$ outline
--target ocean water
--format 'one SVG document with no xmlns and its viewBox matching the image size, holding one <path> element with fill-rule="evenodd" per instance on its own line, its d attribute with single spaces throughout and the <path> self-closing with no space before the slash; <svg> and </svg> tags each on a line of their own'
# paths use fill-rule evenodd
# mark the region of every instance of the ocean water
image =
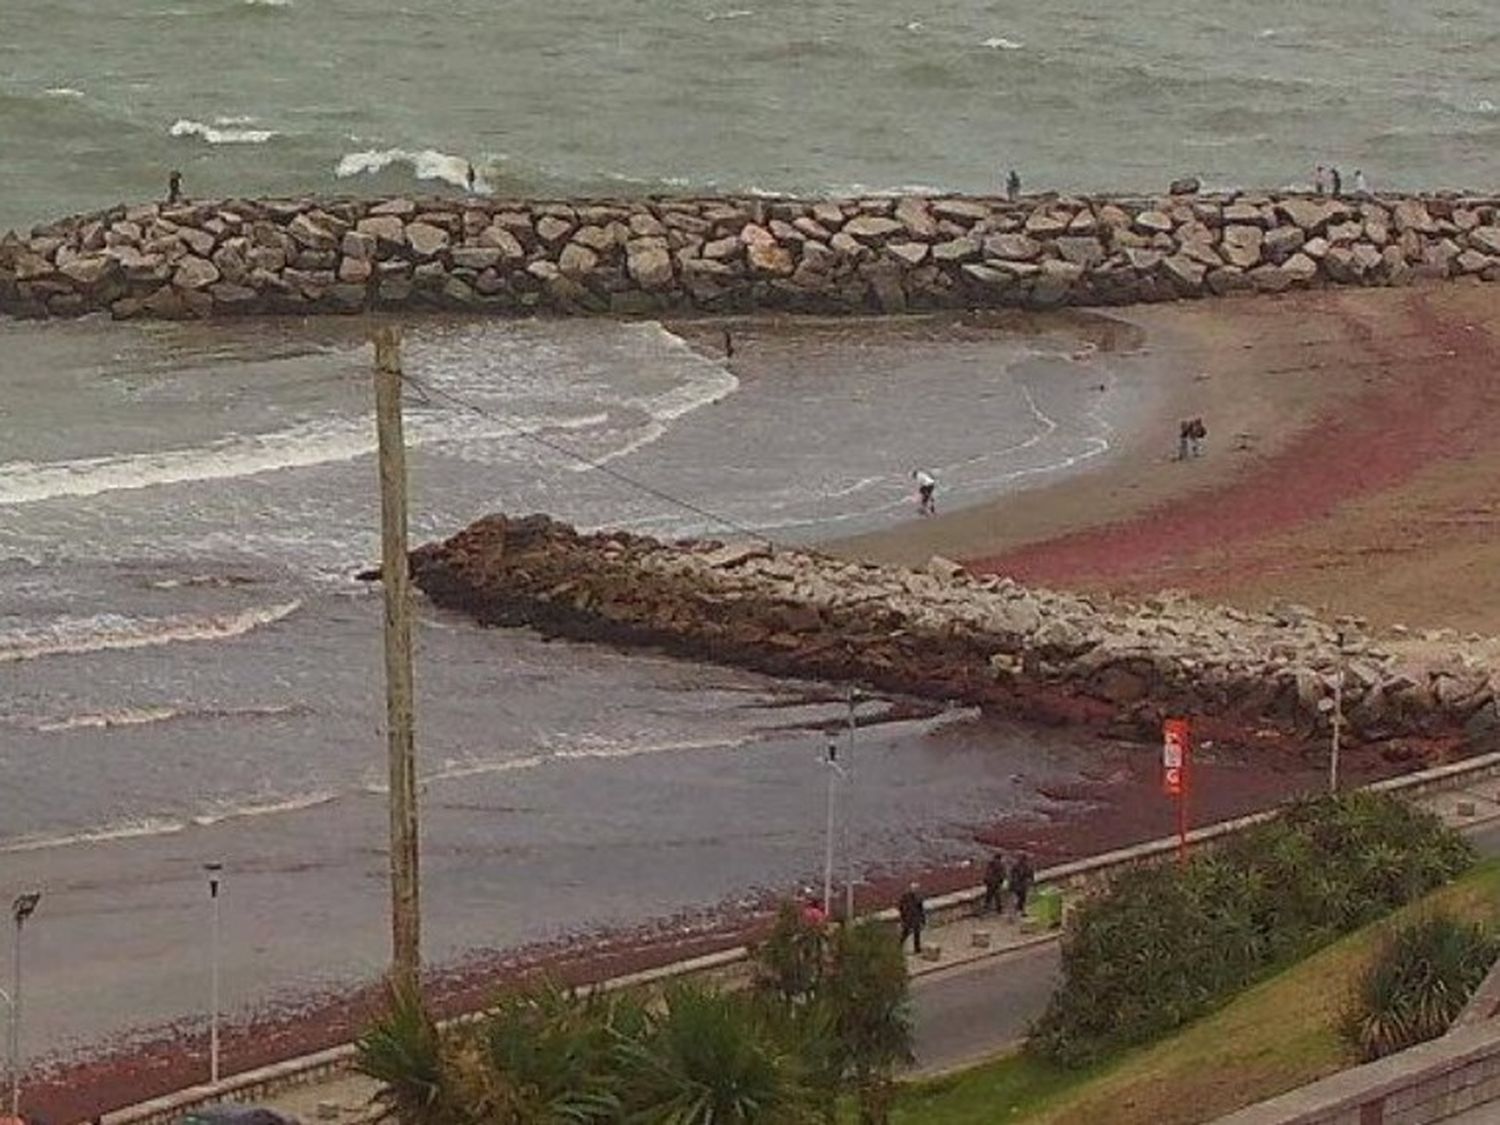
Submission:
<svg viewBox="0 0 1500 1125">
<path fill-rule="evenodd" d="M 1127 6 L 1068 0 L 1043 5 L 1004 0 L 510 0 L 108 0 L 4 0 L 0 5 L 0 228 L 159 193 L 174 166 L 192 195 L 455 189 L 472 160 L 486 190 L 517 195 L 715 190 L 817 193 L 896 189 L 993 190 L 1012 165 L 1036 189 L 1158 189 L 1175 176 L 1194 172 L 1213 185 L 1304 183 L 1319 160 L 1364 170 L 1373 187 L 1494 187 L 1500 175 L 1500 9 L 1488 0 L 1369 0 L 1356 9 L 1273 0 L 1135 0 Z"/>
<path fill-rule="evenodd" d="M 384 950 L 384 753 L 379 590 L 351 577 L 379 555 L 368 345 L 356 320 L 121 325 L 99 320 L 0 326 L 0 894 L 35 886 L 46 893 L 48 940 L 32 961 L 46 1004 L 27 1014 L 37 1045 L 54 1049 L 201 1011 L 202 988 L 181 961 L 200 952 L 197 873 L 208 858 L 225 863 L 234 912 L 226 948 L 226 994 L 236 1009 L 377 973 Z M 1151 398 L 1148 357 L 1093 353 L 1064 332 L 1034 338 L 952 322 L 738 324 L 735 365 L 655 322 L 429 319 L 406 325 L 407 418 L 413 541 L 448 534 L 487 511 L 547 511 L 586 526 L 622 526 L 664 535 L 731 535 L 746 527 L 801 544 L 917 518 L 908 472 L 917 463 L 935 471 L 947 505 L 1093 468 L 1133 433 Z M 842 692 L 598 646 L 547 643 L 524 631 L 487 630 L 423 604 L 416 635 L 428 951 L 437 962 L 601 926 L 633 926 L 817 876 L 822 811 L 821 727 L 844 719 Z M 994 724 L 966 712 L 876 727 L 861 737 L 860 814 L 853 835 L 861 871 L 966 856 L 971 826 L 1052 803 L 1040 791 L 1098 764 L 1092 739 Z"/>
</svg>

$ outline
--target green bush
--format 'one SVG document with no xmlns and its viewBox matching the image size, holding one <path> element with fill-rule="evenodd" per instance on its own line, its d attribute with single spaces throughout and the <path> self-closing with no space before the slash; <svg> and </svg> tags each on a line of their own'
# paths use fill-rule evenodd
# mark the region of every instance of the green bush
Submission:
<svg viewBox="0 0 1500 1125">
<path fill-rule="evenodd" d="M 1391 795 L 1359 792 L 1294 802 L 1277 818 L 1197 853 L 1186 865 L 1162 864 L 1128 870 L 1115 878 L 1105 892 L 1081 902 L 1062 936 L 1063 981 L 1029 1035 L 1028 1047 L 1044 1058 L 1069 1065 L 1086 1064 L 1114 1050 L 1152 1039 L 1203 1014 L 1275 967 L 1383 915 L 1453 877 L 1474 861 L 1469 844 L 1431 815 Z"/>
<path fill-rule="evenodd" d="M 1453 1022 L 1500 953 L 1500 943 L 1481 926 L 1438 913 L 1400 927 L 1388 936 L 1377 956 L 1358 983 L 1356 998 L 1345 1025 L 1346 1036 L 1369 1061 L 1442 1035 Z"/>
<path fill-rule="evenodd" d="M 575 993 L 547 986 L 502 996 L 482 1018 L 462 1026 L 439 1029 L 418 999 L 391 992 L 385 1013 L 358 1041 L 358 1067 L 382 1083 L 378 1098 L 387 1116 L 408 1125 L 808 1125 L 833 1120 L 840 1093 L 852 1094 L 863 1123 L 879 1125 L 888 1119 L 894 1068 L 910 1058 L 911 1027 L 905 962 L 895 932 L 877 924 L 831 927 L 806 923 L 795 909 L 783 911 L 771 937 L 756 951 L 754 988 L 737 994 L 679 981 L 652 999 L 625 993 Z"/>
</svg>

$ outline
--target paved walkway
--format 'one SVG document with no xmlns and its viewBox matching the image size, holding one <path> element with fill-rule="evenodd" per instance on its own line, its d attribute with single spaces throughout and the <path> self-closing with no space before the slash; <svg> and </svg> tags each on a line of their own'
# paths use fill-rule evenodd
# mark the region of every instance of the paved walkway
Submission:
<svg viewBox="0 0 1500 1125">
<path fill-rule="evenodd" d="M 1023 1037 L 1028 1023 L 1043 1011 L 1059 971 L 1059 950 L 1053 934 L 1043 932 L 1031 921 L 1019 925 L 1013 913 L 1003 917 L 964 917 L 926 931 L 924 957 L 907 956 L 914 984 L 916 1074 L 931 1074 L 957 1069 L 1008 1050 Z M 356 1077 L 345 1077 L 271 1097 L 265 1103 L 308 1122 L 321 1120 L 351 1125 L 373 1119 L 368 1100 L 376 1088 L 371 1081 Z M 1469 835 L 1484 856 L 1500 855 L 1500 780 L 1490 778 L 1468 789 L 1433 794 L 1418 800 Z"/>
</svg>

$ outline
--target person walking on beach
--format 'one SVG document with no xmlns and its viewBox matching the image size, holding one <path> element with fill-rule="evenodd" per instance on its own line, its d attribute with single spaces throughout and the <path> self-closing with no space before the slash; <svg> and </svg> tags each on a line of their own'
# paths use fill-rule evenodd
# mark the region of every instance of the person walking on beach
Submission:
<svg viewBox="0 0 1500 1125">
<path fill-rule="evenodd" d="M 1024 917 L 1027 898 L 1035 877 L 1028 854 L 1021 852 L 1009 872 L 1009 885 L 1018 916 Z"/>
<path fill-rule="evenodd" d="M 982 911 L 993 909 L 997 914 L 1004 914 L 1003 893 L 1007 875 L 1006 865 L 1003 857 L 997 852 L 990 857 L 984 872 L 984 897 L 982 903 Z"/>
<path fill-rule="evenodd" d="M 1191 454 L 1195 458 L 1201 456 L 1203 451 L 1203 443 L 1207 435 L 1207 430 L 1201 416 L 1190 420 L 1188 434 Z"/>
<path fill-rule="evenodd" d="M 174 169 L 169 173 L 167 203 L 175 204 L 181 201 L 181 184 L 182 176 L 179 170 Z"/>
<path fill-rule="evenodd" d="M 918 488 L 919 512 L 924 515 L 935 515 L 935 495 L 936 479 L 924 469 L 912 469 L 911 478 L 916 481 Z"/>
<path fill-rule="evenodd" d="M 912 938 L 914 952 L 921 954 L 921 932 L 926 923 L 925 905 L 920 893 L 919 884 L 913 880 L 898 901 L 897 908 L 900 921 L 900 940 L 903 944 L 908 936 Z"/>
<path fill-rule="evenodd" d="M 1006 187 L 1007 199 L 1012 202 L 1016 201 L 1020 195 L 1021 187 L 1021 181 L 1016 169 L 1011 169 L 1008 173 L 1006 180 Z"/>
</svg>

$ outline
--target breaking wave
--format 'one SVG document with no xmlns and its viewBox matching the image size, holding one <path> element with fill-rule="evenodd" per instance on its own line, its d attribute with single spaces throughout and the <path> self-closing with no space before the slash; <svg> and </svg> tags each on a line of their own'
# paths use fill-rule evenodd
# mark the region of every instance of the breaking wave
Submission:
<svg viewBox="0 0 1500 1125">
<path fill-rule="evenodd" d="M 456 187 L 467 187 L 467 176 L 470 163 L 468 159 L 432 149 L 412 150 L 392 148 L 381 150 L 367 150 L 343 155 L 335 170 L 335 175 L 341 179 L 364 175 L 374 175 L 394 166 L 407 168 L 418 180 L 445 182 Z M 474 185 L 477 191 L 488 192 L 491 186 L 480 176 Z M 476 174 L 481 171 L 480 165 L 475 163 Z"/>
<path fill-rule="evenodd" d="M 44 625 L 30 626 L 0 633 L 0 664 L 48 657 L 143 648 L 182 642 L 229 639 L 283 620 L 302 607 L 299 599 L 279 604 L 248 609 L 239 612 L 198 616 L 178 615 L 156 618 L 135 618 L 112 614 L 61 618 Z"/>
<path fill-rule="evenodd" d="M 177 120 L 168 131 L 170 136 L 177 138 L 196 137 L 212 145 L 253 144 L 265 143 L 278 135 L 274 130 L 252 127 L 256 119 L 248 117 L 217 117 L 211 125 L 184 118 Z"/>
</svg>

